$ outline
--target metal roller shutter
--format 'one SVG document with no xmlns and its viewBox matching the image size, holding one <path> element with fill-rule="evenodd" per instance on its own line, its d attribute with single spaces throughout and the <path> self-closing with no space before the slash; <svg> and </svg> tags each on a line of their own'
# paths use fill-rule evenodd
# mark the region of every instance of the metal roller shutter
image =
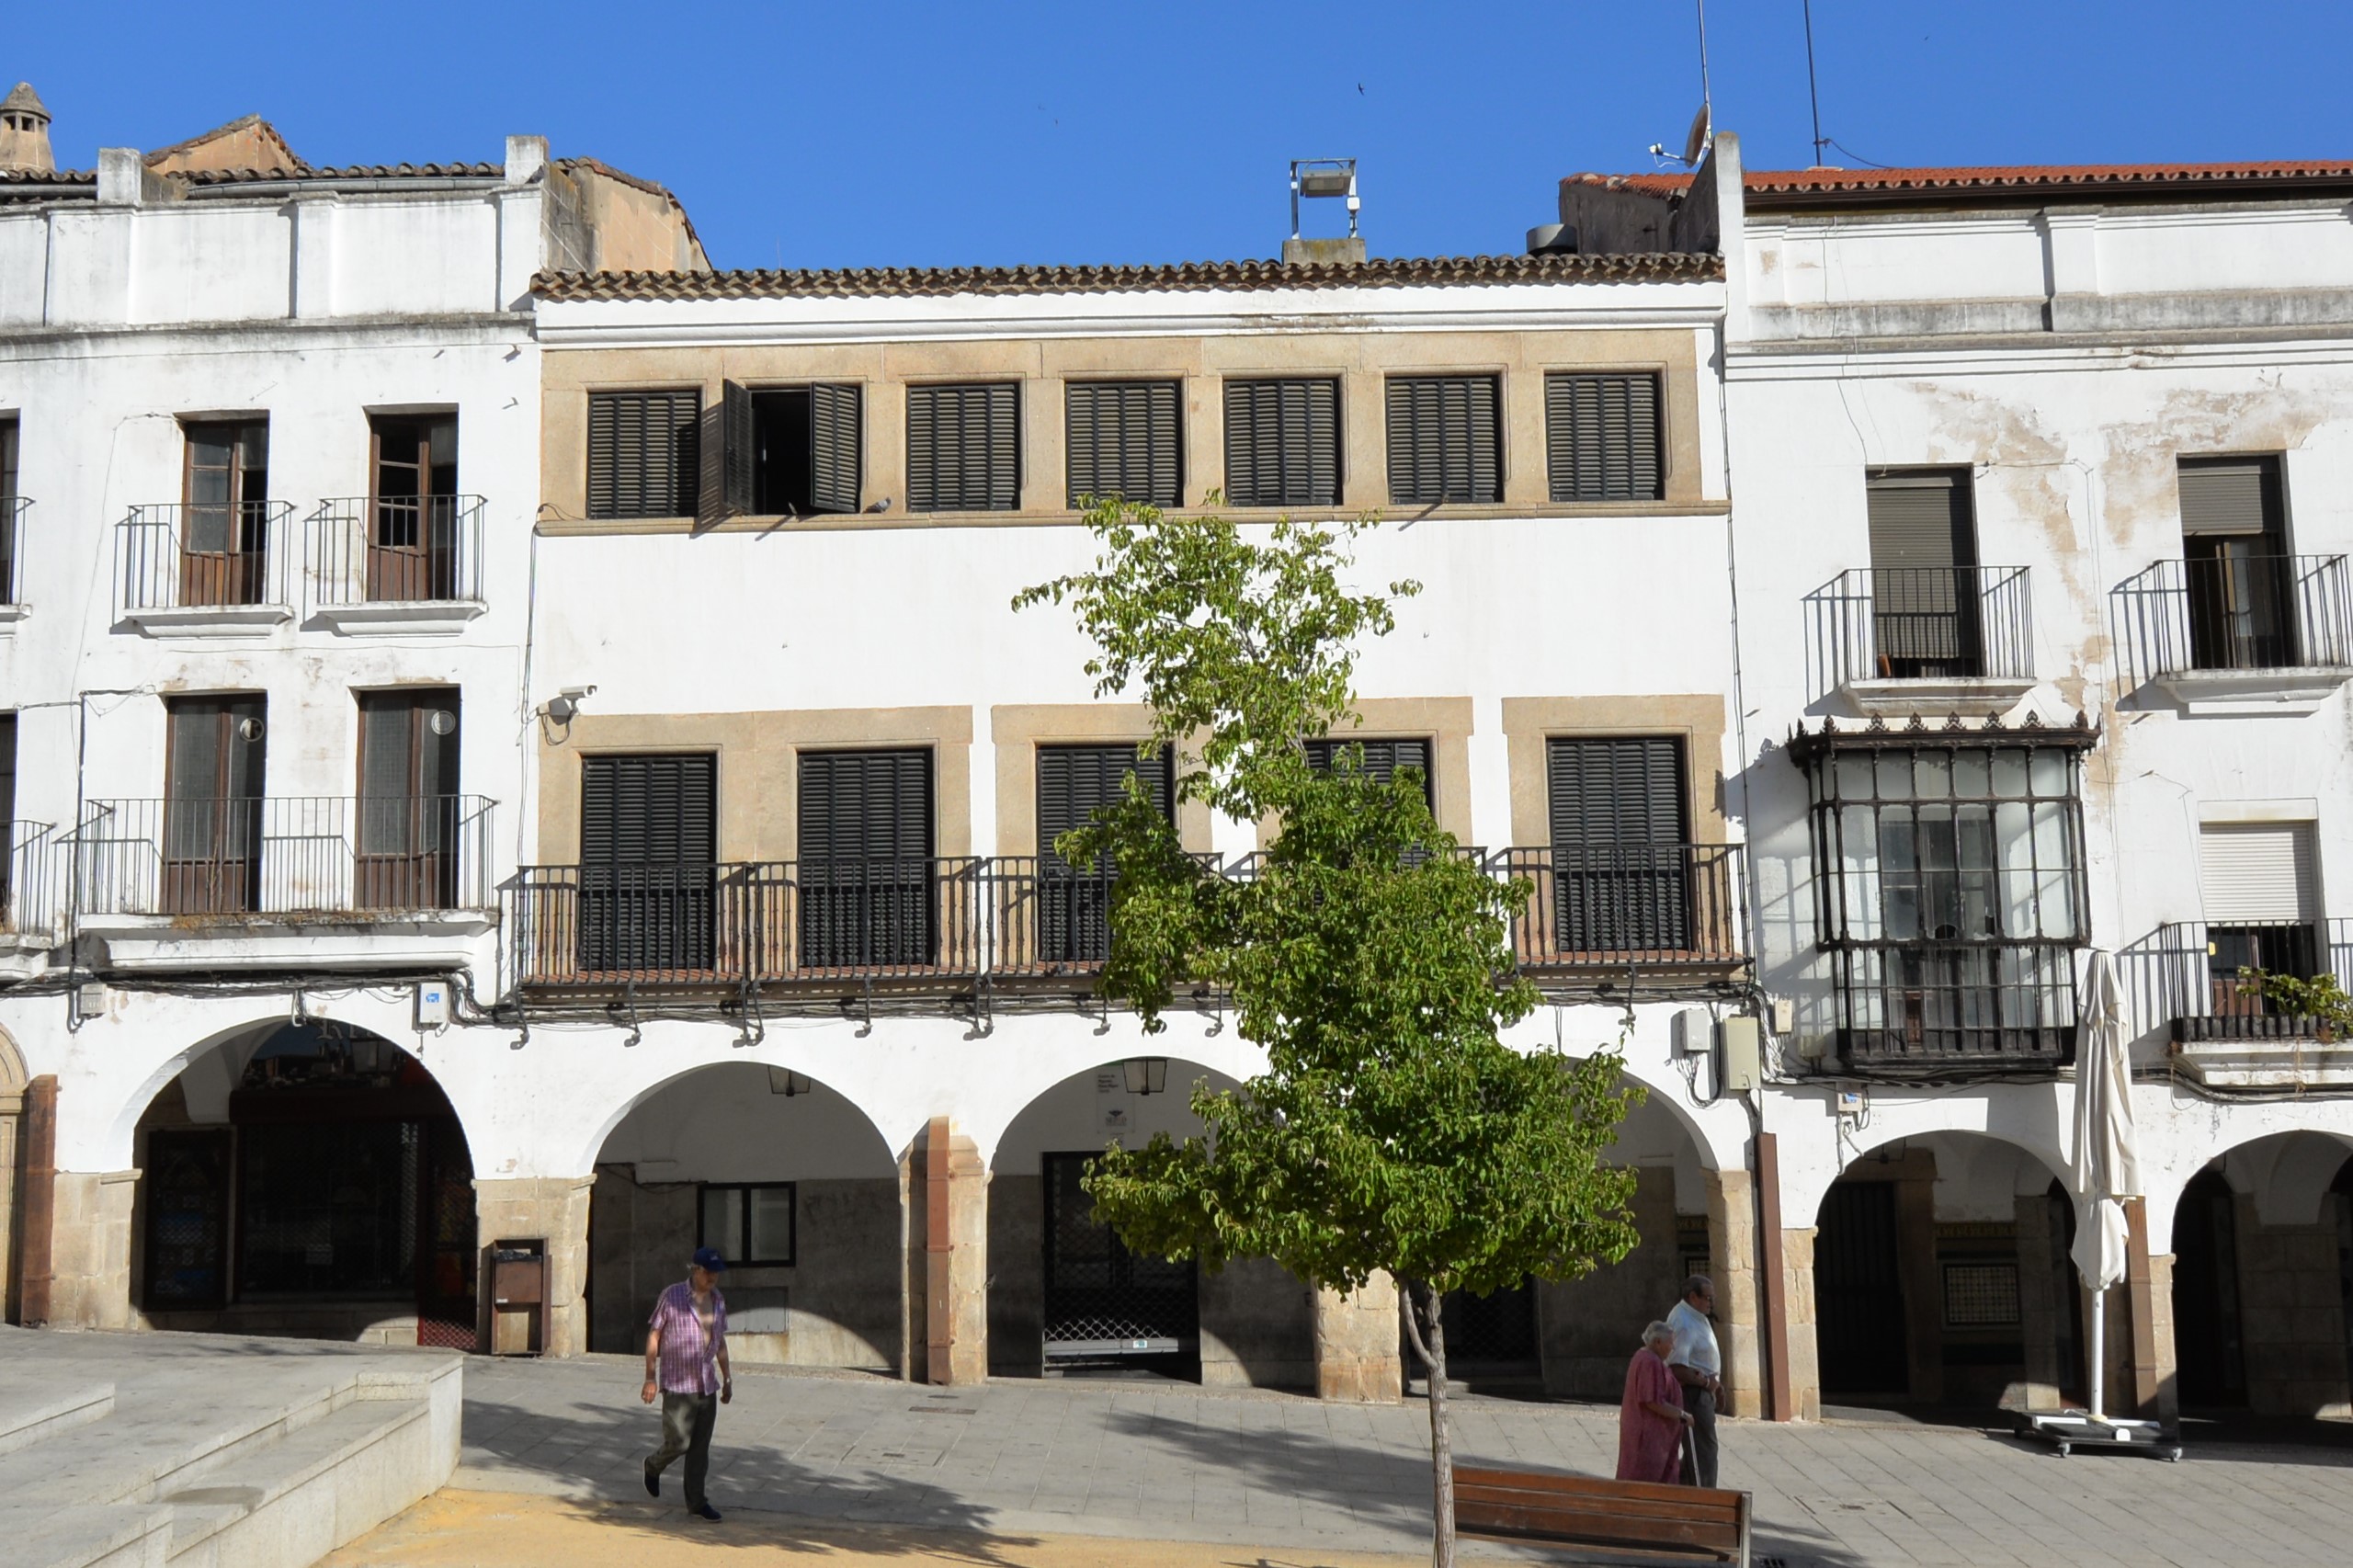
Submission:
<svg viewBox="0 0 2353 1568">
<path fill-rule="evenodd" d="M 1224 388 L 1226 498 L 1238 506 L 1337 506 L 1341 493 L 1337 381 L 1333 380 L 1228 381 Z"/>
<path fill-rule="evenodd" d="M 916 512 L 1014 510 L 1019 506 L 1018 385 L 1010 382 L 956 386 L 916 386 L 908 388 L 907 446 L 909 509 Z"/>
<path fill-rule="evenodd" d="M 1500 501 L 1500 434 L 1496 380 L 1492 377 L 1392 377 L 1386 384 L 1387 458 L 1391 500 L 1397 504 L 1492 504 Z"/>
<path fill-rule="evenodd" d="M 1179 506 L 1182 502 L 1180 386 L 1176 381 L 1128 382 L 1072 382 L 1066 386 L 1066 437 L 1068 505 L 1076 507 L 1086 496 L 1121 498 L 1164 507 Z"/>
<path fill-rule="evenodd" d="M 2321 916 L 2318 867 L 2312 825 L 2306 823 L 2204 824 L 2200 835 L 2201 887 L 2205 919 L 2210 926 L 2254 926 L 2313 922 Z"/>
<path fill-rule="evenodd" d="M 695 516 L 699 496 L 700 395 L 693 389 L 659 392 L 592 392 L 589 397 L 587 514 L 592 519 Z"/>
<path fill-rule="evenodd" d="M 2280 505 L 2279 466 L 2274 458 L 2235 458 L 2228 459 L 2181 459 L 2177 470 L 2181 518 L 2185 535 L 2258 535 L 2279 532 Z"/>
<path fill-rule="evenodd" d="M 1560 503 L 1659 499 L 1663 494 L 1659 423 L 1659 381 L 1654 374 L 1552 374 L 1546 375 L 1547 458 L 1551 499 Z"/>
<path fill-rule="evenodd" d="M 1871 566 L 1876 570 L 1970 566 L 1976 564 L 1969 479 L 1965 472 L 1929 473 L 1873 473 L 1866 480 Z"/>
</svg>

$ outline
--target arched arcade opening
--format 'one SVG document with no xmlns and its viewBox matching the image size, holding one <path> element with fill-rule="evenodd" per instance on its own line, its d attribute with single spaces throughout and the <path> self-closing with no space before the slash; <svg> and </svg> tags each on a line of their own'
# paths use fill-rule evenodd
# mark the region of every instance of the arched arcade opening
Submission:
<svg viewBox="0 0 2353 1568">
<path fill-rule="evenodd" d="M 857 1106 L 828 1086 L 784 1066 L 738 1061 L 699 1067 L 663 1083 L 637 1101 L 608 1133 L 597 1156 L 588 1221 L 588 1341 L 591 1350 L 632 1353 L 642 1347 L 647 1322 L 662 1290 L 684 1278 L 689 1257 L 699 1245 L 716 1246 L 731 1264 L 724 1280 L 733 1358 L 738 1360 L 898 1372 L 905 1364 L 903 1301 L 905 1267 L 899 1164 L 880 1132 Z"/>
<path fill-rule="evenodd" d="M 155 1328 L 247 1333 L 473 1349 L 479 1335 L 473 1164 L 464 1131 L 449 1099 L 422 1061 L 378 1034 L 333 1018 L 261 1023 L 226 1037 L 195 1057 L 144 1107 L 132 1135 L 141 1179 L 132 1212 L 131 1298 Z"/>
</svg>

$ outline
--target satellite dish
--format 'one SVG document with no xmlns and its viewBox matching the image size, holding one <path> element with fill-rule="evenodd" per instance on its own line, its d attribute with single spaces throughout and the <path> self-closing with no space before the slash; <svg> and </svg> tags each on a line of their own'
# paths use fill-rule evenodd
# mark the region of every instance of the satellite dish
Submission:
<svg viewBox="0 0 2353 1568">
<path fill-rule="evenodd" d="M 1711 131 L 1711 119 L 1710 104 L 1704 101 L 1691 120 L 1681 161 L 1688 166 L 1696 166 L 1709 146 Z"/>
</svg>

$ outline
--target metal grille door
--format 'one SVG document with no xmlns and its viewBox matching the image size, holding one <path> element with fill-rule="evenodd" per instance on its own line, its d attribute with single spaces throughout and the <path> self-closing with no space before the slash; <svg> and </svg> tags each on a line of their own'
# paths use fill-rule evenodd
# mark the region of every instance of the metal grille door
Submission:
<svg viewBox="0 0 2353 1568">
<path fill-rule="evenodd" d="M 231 1142 L 226 1129 L 158 1130 L 149 1134 L 146 1166 L 145 1299 L 149 1312 L 217 1308 L 227 1301 L 227 1253 Z"/>
<path fill-rule="evenodd" d="M 477 1348 L 476 1283 L 478 1247 L 472 1165 L 460 1124 L 453 1117 L 426 1122 L 418 1265 L 418 1344 L 469 1351 Z"/>
<path fill-rule="evenodd" d="M 1043 1355 L 1051 1364 L 1199 1353 L 1198 1294 L 1195 1265 L 1133 1256 L 1109 1229 L 1094 1221 L 1092 1200 L 1079 1185 L 1091 1153 L 1042 1155 L 1044 1202 Z"/>
<path fill-rule="evenodd" d="M 1821 1385 L 1824 1393 L 1903 1393 L 1909 1391 L 1909 1374 L 1893 1183 L 1841 1181 L 1833 1185 L 1824 1200 L 1815 1245 L 1815 1283 Z"/>
</svg>

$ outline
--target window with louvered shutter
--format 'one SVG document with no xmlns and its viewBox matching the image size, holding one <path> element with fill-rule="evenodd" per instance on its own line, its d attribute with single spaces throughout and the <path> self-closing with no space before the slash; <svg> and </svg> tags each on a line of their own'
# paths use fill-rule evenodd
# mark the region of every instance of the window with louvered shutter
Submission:
<svg viewBox="0 0 2353 1568">
<path fill-rule="evenodd" d="M 593 972 L 709 971 L 717 957 L 716 763 L 712 754 L 584 756 L 581 778 L 581 857 L 578 901 L 578 955 L 582 969 Z"/>
<path fill-rule="evenodd" d="M 1086 824 L 1097 810 L 1122 800 L 1127 775 L 1141 774 L 1155 807 L 1168 813 L 1173 794 L 1173 755 L 1165 746 L 1152 761 L 1140 761 L 1133 744 L 1040 746 L 1036 765 L 1039 874 L 1035 909 L 1039 957 L 1048 963 L 1102 962 L 1110 950 L 1109 907 L 1114 869 L 1108 862 L 1081 868 L 1063 859 L 1053 848 L 1061 835 Z"/>
<path fill-rule="evenodd" d="M 1365 775 L 1378 782 L 1387 783 L 1400 768 L 1420 769 L 1426 800 L 1435 809 L 1431 744 L 1427 738 L 1356 740 L 1329 737 L 1306 741 L 1304 748 L 1310 766 L 1320 770 L 1332 768 L 1336 756 L 1352 745 L 1362 748 L 1361 769 Z"/>
<path fill-rule="evenodd" d="M 1321 506 L 1340 505 L 1341 480 L 1338 381 L 1320 380 L 1231 381 L 1224 387 L 1226 499 L 1236 506 Z"/>
<path fill-rule="evenodd" d="M 908 506 L 915 512 L 1016 510 L 1020 501 L 1018 384 L 1007 382 L 954 386 L 915 386 L 908 389 L 906 444 Z"/>
<path fill-rule="evenodd" d="M 810 388 L 812 423 L 810 509 L 821 513 L 854 513 L 860 509 L 862 475 L 862 388 L 855 384 L 818 384 Z"/>
<path fill-rule="evenodd" d="M 1554 373 L 1546 375 L 1547 453 L 1551 500 L 1559 503 L 1659 499 L 1663 494 L 1659 408 L 1659 377 L 1649 373 L 1616 374 Z"/>
<path fill-rule="evenodd" d="M 1582 951 L 1655 951 L 1682 949 L 1689 944 L 1691 880 L 1682 846 L 1688 836 L 1683 746 L 1679 737 L 1552 738 L 1547 744 L 1548 787 L 1556 915 L 1564 949 Z"/>
<path fill-rule="evenodd" d="M 798 761 L 798 880 L 801 892 L 798 936 L 802 965 L 820 969 L 931 963 L 935 958 L 938 915 L 933 852 L 932 753 L 927 749 L 801 753 Z"/>
<path fill-rule="evenodd" d="M 1078 382 L 1065 385 L 1068 506 L 1078 507 L 1085 497 L 1117 497 L 1163 507 L 1175 507 L 1182 503 L 1180 383 L 1174 381 Z"/>
<path fill-rule="evenodd" d="M 1386 385 L 1387 460 L 1391 501 L 1396 504 L 1494 504 L 1501 498 L 1498 382 L 1495 377 L 1391 377 Z"/>
<path fill-rule="evenodd" d="M 587 511 L 591 518 L 695 517 L 700 492 L 700 393 L 693 390 L 590 392 L 589 408 Z"/>
</svg>

